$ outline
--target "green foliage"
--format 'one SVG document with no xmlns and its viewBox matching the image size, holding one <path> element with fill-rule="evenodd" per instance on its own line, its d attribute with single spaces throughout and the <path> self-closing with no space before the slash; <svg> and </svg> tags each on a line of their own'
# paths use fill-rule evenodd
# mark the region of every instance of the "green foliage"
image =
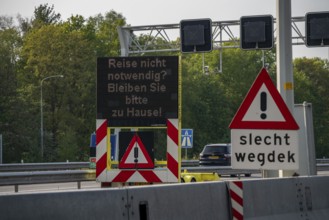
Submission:
<svg viewBox="0 0 329 220">
<path fill-rule="evenodd" d="M 4 162 L 41 162 L 40 133 L 41 81 L 47 77 L 62 74 L 64 78 L 49 78 L 43 81 L 42 88 L 43 94 L 44 148 L 44 161 L 87 161 L 89 154 L 89 136 L 95 129 L 96 101 L 96 58 L 104 56 L 120 56 L 120 48 L 117 27 L 126 25 L 125 17 L 113 11 L 87 18 L 80 15 L 71 16 L 67 21 L 60 21 L 60 15 L 54 11 L 54 7 L 46 4 L 35 8 L 34 16 L 31 20 L 18 17 L 18 28 L 11 17 L 0 16 L 0 132 L 3 136 Z M 188 151 L 189 157 L 197 157 L 205 144 L 219 142 L 230 142 L 230 134 L 229 125 L 256 77 L 263 65 L 262 51 L 243 51 L 239 49 L 222 50 L 222 63 L 219 63 L 220 54 L 218 50 L 207 53 L 182 54 L 182 127 L 194 129 L 194 148 Z M 328 60 L 301 58 L 294 60 L 295 103 L 309 102 L 313 103 L 313 114 L 317 157 L 329 156 L 329 151 L 326 141 L 326 136 L 329 131 L 329 100 L 328 93 L 329 77 Z M 155 131 L 155 154 L 158 160 L 165 159 L 166 130 Z M 152 50 L 161 49 L 166 42 L 162 39 L 145 35 L 135 36 L 141 42 L 152 42 Z M 269 64 L 269 72 L 274 82 L 276 77 L 275 50 L 265 52 L 265 62 Z M 158 54 L 154 52 L 146 55 L 178 55 L 174 52 Z M 209 71 L 205 71 L 203 65 L 207 66 Z"/>
<path fill-rule="evenodd" d="M 29 162 L 36 162 L 41 160 L 40 143 L 40 131 L 41 81 L 44 79 L 42 86 L 43 98 L 42 102 L 44 127 L 44 161 L 83 160 L 87 160 L 89 153 L 89 136 L 95 130 L 96 100 L 96 60 L 98 56 L 118 56 L 120 51 L 117 29 L 117 25 L 125 25 L 125 19 L 114 11 L 86 19 L 79 15 L 73 16 L 65 22 L 60 22 L 60 14 L 54 12 L 54 6 L 50 7 L 46 4 L 35 9 L 34 18 L 30 21 L 19 18 L 21 34 L 18 28 L 13 27 L 12 18 L 1 17 L 0 42 L 1 59 L 0 74 L 1 81 L 0 126 L 4 141 L 4 162 L 18 162 L 22 159 Z M 64 75 L 64 78 L 55 77 L 44 80 L 47 77 L 55 75 Z"/>
<path fill-rule="evenodd" d="M 54 5 L 53 4 L 50 8 L 48 5 L 49 4 L 43 4 L 35 8 L 34 13 L 34 19 L 32 22 L 33 27 L 36 28 L 46 25 L 55 24 L 60 21 L 60 19 L 61 15 L 59 13 L 55 13 L 54 9 Z"/>
<path fill-rule="evenodd" d="M 87 154 L 87 152 L 82 150 L 78 144 L 79 142 L 78 138 L 79 136 L 80 135 L 73 130 L 69 128 L 67 128 L 64 133 L 59 134 L 59 145 L 57 154 L 58 156 L 58 161 L 68 161 L 66 160 L 73 161 L 79 161 L 83 160 L 86 161 L 87 157 L 83 154 Z"/>
<path fill-rule="evenodd" d="M 189 151 L 190 157 L 197 157 L 205 144 L 212 143 L 216 143 L 221 142 L 225 143 L 230 142 L 230 131 L 228 127 L 235 113 L 242 102 L 249 89 L 262 67 L 262 56 L 261 52 L 255 51 L 242 51 L 239 49 L 231 49 L 223 51 L 223 57 L 222 70 L 220 73 L 219 55 L 219 51 L 203 54 L 183 54 L 183 61 L 183 128 L 194 128 L 194 145 L 193 149 Z M 265 59 L 273 65 L 274 56 L 272 52 L 268 52 Z M 209 67 L 209 74 L 205 75 L 203 69 L 203 58 L 205 65 Z"/>
<path fill-rule="evenodd" d="M 94 29 L 95 37 L 95 46 L 97 57 L 108 56 L 118 56 L 120 51 L 120 44 L 117 29 L 118 26 L 125 26 L 125 18 L 120 14 L 112 10 L 104 15 L 99 14 L 93 18 L 89 18 L 87 22 L 87 28 Z"/>
<path fill-rule="evenodd" d="M 33 121 L 30 120 L 29 115 L 31 111 L 29 104 L 25 102 L 25 100 L 21 98 L 18 87 L 19 58 L 20 49 L 22 42 L 18 29 L 13 26 L 12 19 L 1 17 L 0 22 L 0 95 L 0 132 L 3 138 L 3 158 L 10 161 L 19 160 L 23 158 L 23 153 L 29 151 L 29 146 L 34 143 L 33 136 L 33 131 L 23 124 L 33 125 Z"/>
<path fill-rule="evenodd" d="M 323 60 L 319 58 L 308 59 L 306 58 L 299 58 L 294 60 L 295 94 L 295 103 L 302 103 L 305 101 L 312 103 L 313 109 L 313 119 L 315 138 L 316 153 L 317 157 L 329 157 L 329 152 L 328 148 L 327 135 L 329 131 L 329 125 L 328 127 L 329 117 L 329 99 L 328 95 L 329 89 L 329 64 L 328 60 Z"/>
</svg>

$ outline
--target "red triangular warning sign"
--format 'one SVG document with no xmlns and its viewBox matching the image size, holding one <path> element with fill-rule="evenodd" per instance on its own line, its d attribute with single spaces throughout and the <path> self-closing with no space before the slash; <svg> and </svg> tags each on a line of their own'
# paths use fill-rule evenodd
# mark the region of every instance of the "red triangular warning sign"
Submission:
<svg viewBox="0 0 329 220">
<path fill-rule="evenodd" d="M 150 168 L 154 169 L 154 164 L 147 151 L 139 136 L 135 134 L 132 139 L 121 160 L 118 165 L 119 169 L 127 169 Z"/>
<path fill-rule="evenodd" d="M 299 127 L 272 81 L 268 73 L 264 67 L 257 77 L 245 98 L 238 110 L 231 123 L 229 127 L 231 129 L 266 129 L 289 130 L 298 130 Z"/>
</svg>

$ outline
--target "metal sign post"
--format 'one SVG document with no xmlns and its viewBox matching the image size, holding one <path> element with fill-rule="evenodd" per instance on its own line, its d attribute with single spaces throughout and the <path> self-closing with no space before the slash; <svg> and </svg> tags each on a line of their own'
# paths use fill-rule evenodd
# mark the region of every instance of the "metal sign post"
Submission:
<svg viewBox="0 0 329 220">
<path fill-rule="evenodd" d="M 277 47 L 276 45 L 277 53 L 277 88 L 282 97 L 290 111 L 293 115 L 294 99 L 293 81 L 292 58 L 292 44 L 291 37 L 292 39 L 291 16 L 291 0 L 277 0 Z M 266 177 L 291 176 L 295 171 L 279 171 L 279 172 L 275 171 L 266 171 L 265 174 Z"/>
<path fill-rule="evenodd" d="M 3 154 L 2 155 L 3 151 L 3 146 L 2 142 L 3 144 L 2 139 L 2 134 L 0 134 L 0 164 L 2 164 L 2 160 Z"/>
</svg>

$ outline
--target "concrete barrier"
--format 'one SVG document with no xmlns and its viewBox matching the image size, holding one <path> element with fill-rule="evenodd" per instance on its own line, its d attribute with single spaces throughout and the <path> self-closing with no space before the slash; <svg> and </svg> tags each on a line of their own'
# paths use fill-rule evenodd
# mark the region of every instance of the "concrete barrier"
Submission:
<svg viewBox="0 0 329 220">
<path fill-rule="evenodd" d="M 131 220 L 138 219 L 142 220 L 155 219 L 213 219 L 217 218 L 224 219 L 229 219 L 229 205 L 227 201 L 228 195 L 225 182 L 208 182 L 210 183 L 178 184 L 160 185 L 131 187 L 116 189 L 84 190 L 65 192 L 26 194 L 4 195 L 0 197 L 0 207 L 1 219 L 33 219 L 37 220 L 66 219 L 116 219 L 114 220 L 127 219 Z"/>
<path fill-rule="evenodd" d="M 329 177 L 315 177 L 313 178 L 302 178 L 299 184 L 300 193 L 305 196 L 300 199 L 303 205 L 299 210 L 304 212 L 300 214 L 307 217 L 304 219 L 329 219 Z"/>
<path fill-rule="evenodd" d="M 310 219 L 328 219 L 329 213 L 329 177 L 298 177 L 294 178 L 267 179 L 259 180 L 242 181 L 243 191 L 243 219 L 272 220 L 278 220 L 287 219 L 291 220 Z"/>
<path fill-rule="evenodd" d="M 23 194 L 7 195 L 0 196 L 0 219 L 5 220 L 22 220 L 26 219 L 43 220 L 60 220 L 68 219 L 72 220 L 77 219 L 81 220 L 100 219 L 128 219 L 128 213 L 126 207 L 125 209 L 127 194 L 127 190 L 123 189 L 107 189 L 105 190 L 83 190 L 66 192 L 44 193 Z"/>
<path fill-rule="evenodd" d="M 128 190 L 128 196 L 131 201 L 130 220 L 154 220 L 183 219 L 196 220 L 205 219 L 209 220 L 214 219 L 230 219 L 230 207 L 228 201 L 228 194 L 225 182 L 203 182 L 201 183 L 188 183 L 162 186 L 160 185 L 152 187 L 132 188 Z"/>
<path fill-rule="evenodd" d="M 236 210 L 241 212 L 243 219 L 272 220 L 328 219 L 329 213 L 329 176 L 316 177 L 303 177 L 272 179 L 265 179 L 249 180 L 229 182 L 211 182 L 176 184 L 142 186 L 118 188 L 109 188 L 90 190 L 79 190 L 63 192 L 45 193 L 13 194 L 0 196 L 0 220 L 15 219 L 45 219 L 49 220 L 56 219 L 113 219 L 117 220 L 126 219 L 133 220 L 192 219 L 232 219 L 231 209 L 234 204 L 231 200 L 233 193 L 230 189 L 235 185 L 240 191 L 237 197 L 242 197 L 237 201 L 243 206 Z"/>
</svg>

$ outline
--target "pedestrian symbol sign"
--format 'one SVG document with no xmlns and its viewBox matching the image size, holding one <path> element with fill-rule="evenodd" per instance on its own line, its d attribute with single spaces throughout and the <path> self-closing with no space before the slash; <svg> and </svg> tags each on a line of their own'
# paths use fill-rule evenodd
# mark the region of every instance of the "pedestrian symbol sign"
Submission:
<svg viewBox="0 0 329 220">
<path fill-rule="evenodd" d="M 193 129 L 182 129 L 181 132 L 181 144 L 182 148 L 192 148 L 193 146 Z"/>
</svg>

